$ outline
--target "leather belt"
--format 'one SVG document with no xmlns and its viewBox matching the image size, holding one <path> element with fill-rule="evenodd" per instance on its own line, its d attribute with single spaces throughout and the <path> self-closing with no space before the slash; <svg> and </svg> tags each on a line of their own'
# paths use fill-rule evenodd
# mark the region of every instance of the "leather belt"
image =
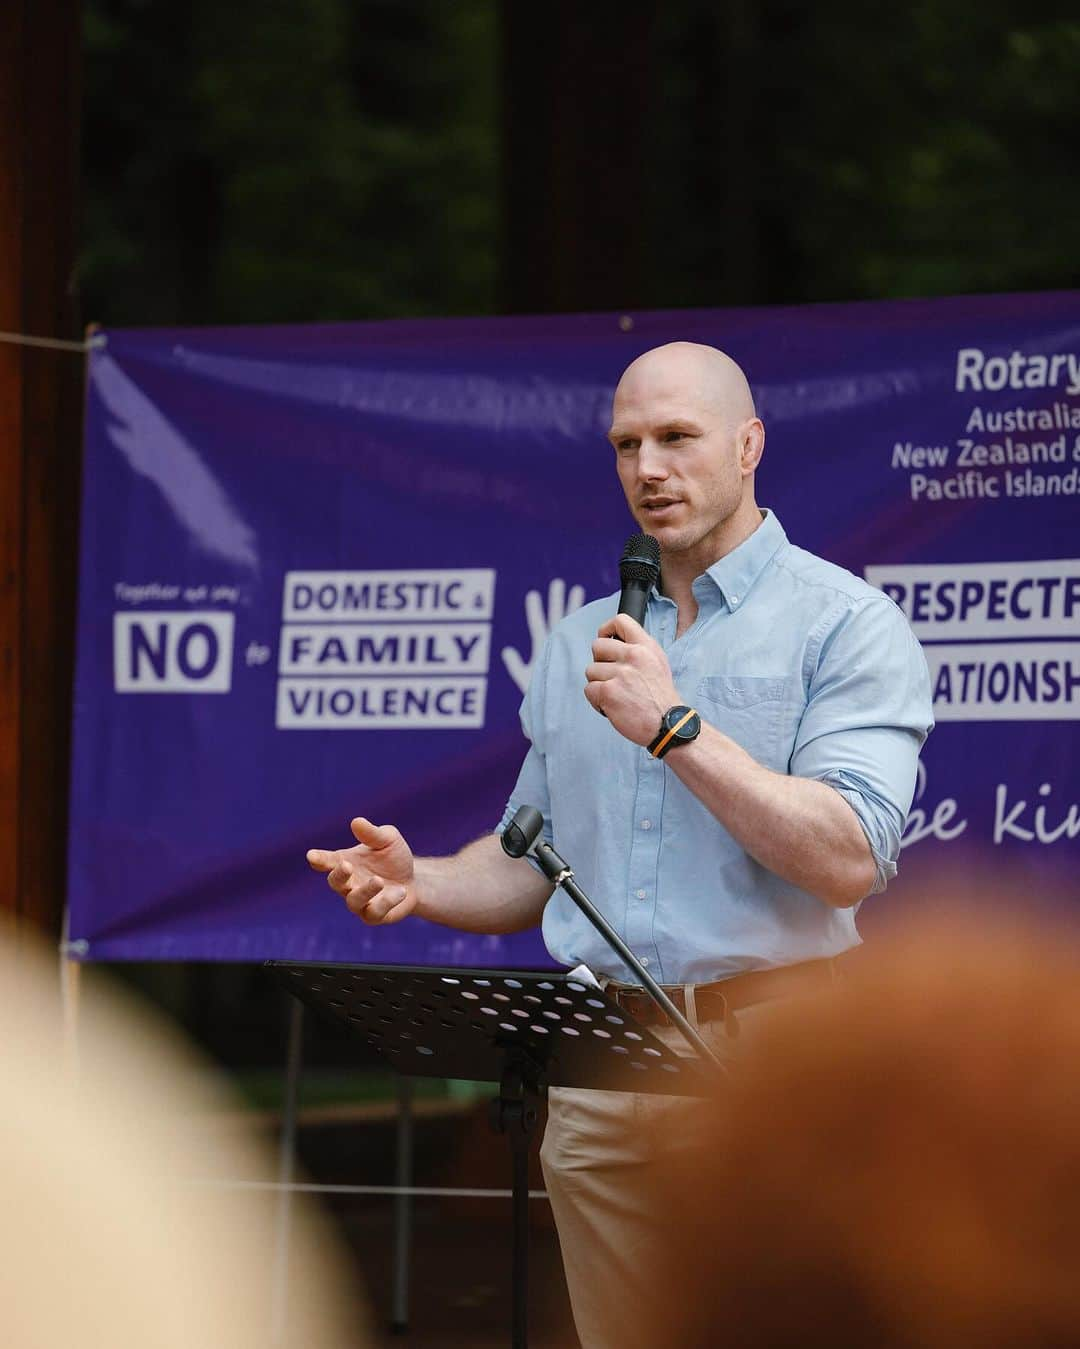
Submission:
<svg viewBox="0 0 1080 1349">
<path fill-rule="evenodd" d="M 781 967 L 747 972 L 712 983 L 700 983 L 693 986 L 697 1023 L 701 1024 L 726 1019 L 729 1014 L 756 1004 L 819 991 L 842 976 L 836 959 L 822 959 Z M 642 1025 L 669 1025 L 670 1019 L 653 1001 L 649 993 L 642 986 L 624 985 L 609 981 L 604 990 L 621 1009 Z M 663 985 L 664 991 L 682 1014 L 687 1015 L 685 985 Z"/>
</svg>

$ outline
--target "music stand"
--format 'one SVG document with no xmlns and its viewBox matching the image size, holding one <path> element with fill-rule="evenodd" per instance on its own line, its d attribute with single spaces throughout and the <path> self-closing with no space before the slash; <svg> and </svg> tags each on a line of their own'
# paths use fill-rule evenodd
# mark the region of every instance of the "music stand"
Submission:
<svg viewBox="0 0 1080 1349">
<path fill-rule="evenodd" d="M 525 1349 L 527 1339 L 528 1155 L 543 1090 L 553 1085 L 689 1096 L 707 1094 L 712 1080 L 696 1059 L 681 1056 L 631 1018 L 598 988 L 564 974 L 469 969 L 306 963 L 268 961 L 283 985 L 305 1004 L 370 1045 L 397 1073 L 496 1082 L 500 1089 L 491 1107 L 491 1127 L 507 1136 L 511 1151 L 513 1220 L 512 1347 Z"/>
</svg>

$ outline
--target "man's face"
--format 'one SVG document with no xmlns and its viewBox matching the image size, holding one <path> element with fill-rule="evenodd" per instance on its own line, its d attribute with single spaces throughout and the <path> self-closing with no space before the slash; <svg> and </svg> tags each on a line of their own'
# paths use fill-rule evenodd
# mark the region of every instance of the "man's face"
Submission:
<svg viewBox="0 0 1080 1349">
<path fill-rule="evenodd" d="M 672 361 L 659 361 L 630 370 L 618 386 L 613 405 L 613 420 L 609 438 L 615 450 L 618 475 L 632 514 L 642 530 L 656 537 L 664 553 L 671 555 L 700 549 L 706 555 L 716 545 L 714 560 L 722 551 L 723 525 L 742 502 L 745 482 L 740 460 L 740 427 L 702 387 L 700 374 L 693 365 Z"/>
</svg>

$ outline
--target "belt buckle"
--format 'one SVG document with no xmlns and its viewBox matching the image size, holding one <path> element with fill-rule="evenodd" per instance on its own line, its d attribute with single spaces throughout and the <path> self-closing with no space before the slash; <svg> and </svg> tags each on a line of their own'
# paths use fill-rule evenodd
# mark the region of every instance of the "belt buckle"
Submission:
<svg viewBox="0 0 1080 1349">
<path fill-rule="evenodd" d="M 684 1018 L 688 1016 L 685 989 L 683 985 L 662 986 L 664 992 L 675 1007 L 676 1011 Z M 652 1022 L 662 1027 L 673 1027 L 676 1023 L 664 1008 L 657 1004 L 650 997 L 649 1002 Z"/>
<path fill-rule="evenodd" d="M 647 1026 L 657 1024 L 667 1024 L 670 1018 L 656 1005 L 651 996 L 645 988 L 640 986 L 624 986 L 614 990 L 616 1003 L 629 1017 L 640 1025 Z"/>
<path fill-rule="evenodd" d="M 667 1024 L 668 1018 L 661 1008 L 656 1004 L 646 989 L 638 987 L 631 995 L 631 1006 L 627 1009 L 632 1018 L 645 1027 L 660 1024 Z"/>
</svg>

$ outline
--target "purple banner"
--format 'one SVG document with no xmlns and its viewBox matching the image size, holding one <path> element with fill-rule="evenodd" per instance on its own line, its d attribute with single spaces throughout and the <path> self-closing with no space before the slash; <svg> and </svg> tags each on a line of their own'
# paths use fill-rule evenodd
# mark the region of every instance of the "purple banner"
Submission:
<svg viewBox="0 0 1080 1349">
<path fill-rule="evenodd" d="M 516 713 L 533 658 L 550 625 L 568 607 L 617 589 L 617 555 L 632 529 L 605 438 L 613 386 L 626 364 L 643 350 L 680 337 L 723 347 L 747 369 L 768 434 L 757 494 L 797 543 L 866 576 L 897 599 L 928 651 L 938 726 L 927 745 L 899 880 L 872 905 L 900 903 L 927 869 L 971 849 L 1053 882 L 1074 867 L 1080 820 L 1080 303 L 1074 293 L 781 309 L 239 329 L 108 332 L 90 357 L 87 403 L 70 840 L 71 950 L 86 959 L 300 959 L 530 966 L 548 963 L 538 932 L 483 939 L 414 921 L 372 930 L 350 916 L 303 861 L 307 846 L 345 846 L 351 815 L 398 824 L 419 853 L 443 853 L 495 826 L 525 750 Z"/>
</svg>

